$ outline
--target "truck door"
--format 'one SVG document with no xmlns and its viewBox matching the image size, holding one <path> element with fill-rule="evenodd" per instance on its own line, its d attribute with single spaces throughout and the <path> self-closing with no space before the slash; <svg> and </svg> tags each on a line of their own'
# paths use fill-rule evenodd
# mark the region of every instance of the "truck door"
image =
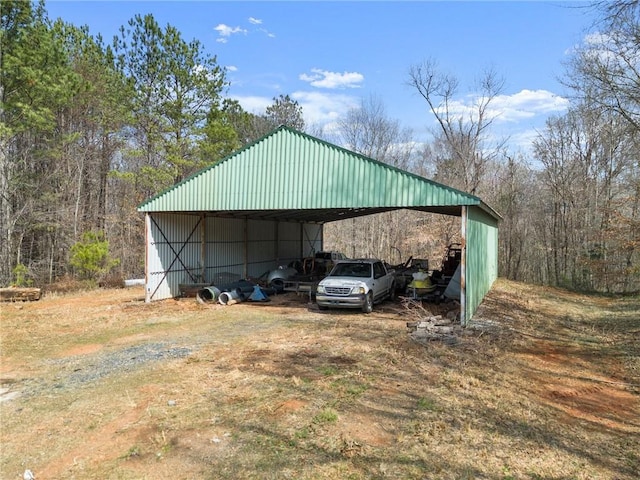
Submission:
<svg viewBox="0 0 640 480">
<path fill-rule="evenodd" d="M 374 292 L 374 297 L 379 297 L 385 294 L 389 287 L 386 283 L 385 275 L 387 274 L 386 270 L 381 262 L 375 262 L 373 266 L 373 270 L 374 282 L 373 286 Z"/>
</svg>

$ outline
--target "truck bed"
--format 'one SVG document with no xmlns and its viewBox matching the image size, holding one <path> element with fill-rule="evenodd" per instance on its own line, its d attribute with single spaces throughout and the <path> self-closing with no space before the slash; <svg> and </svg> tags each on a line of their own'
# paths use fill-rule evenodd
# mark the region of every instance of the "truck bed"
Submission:
<svg viewBox="0 0 640 480">
<path fill-rule="evenodd" d="M 319 277 L 316 275 L 301 275 L 285 280 L 283 290 L 288 292 L 305 293 L 309 293 L 310 295 L 314 295 L 316 291 L 318 284 L 323 277 Z"/>
</svg>

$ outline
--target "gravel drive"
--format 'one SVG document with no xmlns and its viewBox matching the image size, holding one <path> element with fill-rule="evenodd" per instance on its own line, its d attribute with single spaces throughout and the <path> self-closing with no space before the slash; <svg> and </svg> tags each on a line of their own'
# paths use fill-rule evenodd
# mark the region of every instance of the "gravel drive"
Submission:
<svg viewBox="0 0 640 480">
<path fill-rule="evenodd" d="M 138 369 L 151 363 L 188 357 L 197 349 L 192 346 L 179 346 L 169 342 L 154 342 L 130 346 L 117 350 L 72 356 L 58 359 L 47 360 L 46 364 L 54 366 L 57 371 L 52 379 L 36 378 L 27 378 L 15 383 L 4 393 L 6 396 L 5 401 L 16 397 L 16 389 L 20 390 L 19 396 L 26 397 L 33 397 L 54 389 L 71 389 L 89 386 L 113 374 L 131 373 Z"/>
</svg>

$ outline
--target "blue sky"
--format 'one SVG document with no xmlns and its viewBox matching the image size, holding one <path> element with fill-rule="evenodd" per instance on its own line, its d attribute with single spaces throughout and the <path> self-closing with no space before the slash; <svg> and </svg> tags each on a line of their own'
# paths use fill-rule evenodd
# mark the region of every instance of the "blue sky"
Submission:
<svg viewBox="0 0 640 480">
<path fill-rule="evenodd" d="M 259 113 L 279 94 L 288 94 L 302 105 L 307 124 L 328 128 L 350 108 L 357 107 L 362 99 L 374 95 L 384 103 L 388 117 L 413 130 L 417 140 L 428 140 L 428 130 L 436 126 L 424 100 L 407 84 L 410 67 L 428 59 L 436 61 L 442 71 L 456 76 L 460 81 L 459 103 L 465 104 L 472 93 L 473 82 L 485 69 L 492 68 L 506 80 L 503 94 L 496 102 L 495 134 L 510 136 L 512 150 L 523 149 L 536 130 L 543 128 L 546 117 L 566 111 L 568 93 L 560 81 L 569 51 L 582 41 L 593 21 L 593 11 L 582 2 L 538 1 L 450 2 L 420 1 L 400 2 L 366 1 L 351 2 L 269 1 L 246 2 L 242 1 L 49 1 L 45 5 L 51 18 L 60 18 L 77 26 L 87 25 L 93 35 L 101 34 L 107 42 L 136 14 L 151 13 L 161 26 L 174 25 L 187 41 L 196 38 L 202 42 L 207 52 L 216 55 L 219 64 L 227 68 L 230 85 L 228 95 L 239 100 L 246 110 Z"/>
</svg>

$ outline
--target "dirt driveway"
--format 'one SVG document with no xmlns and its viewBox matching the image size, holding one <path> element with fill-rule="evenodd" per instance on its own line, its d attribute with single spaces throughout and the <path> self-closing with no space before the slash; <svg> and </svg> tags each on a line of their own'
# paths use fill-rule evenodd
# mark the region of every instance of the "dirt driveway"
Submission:
<svg viewBox="0 0 640 480">
<path fill-rule="evenodd" d="M 2 304 L 2 348 L 0 406 L 2 425 L 1 479 L 20 478 L 27 468 L 39 479 L 104 478 L 134 479 L 267 478 L 518 478 L 632 479 L 639 476 L 638 351 L 628 336 L 639 333 L 640 301 L 582 297 L 551 289 L 543 295 L 531 287 L 500 280 L 479 312 L 476 323 L 454 344 L 413 342 L 406 331 L 410 313 L 398 303 L 381 305 L 370 315 L 347 311 L 320 312 L 304 298 L 291 294 L 274 297 L 271 302 L 227 306 L 198 304 L 193 298 L 144 304 L 142 290 L 105 290 L 47 297 L 38 302 Z"/>
</svg>

